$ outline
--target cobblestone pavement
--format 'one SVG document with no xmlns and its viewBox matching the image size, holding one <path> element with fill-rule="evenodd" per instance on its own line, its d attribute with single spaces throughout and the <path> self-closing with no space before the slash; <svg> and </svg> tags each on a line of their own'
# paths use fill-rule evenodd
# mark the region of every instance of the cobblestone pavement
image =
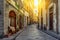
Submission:
<svg viewBox="0 0 60 40">
<path fill-rule="evenodd" d="M 28 25 L 27 29 L 22 32 L 16 39 L 17 40 L 59 40 L 55 38 L 41 31 L 37 29 L 37 24 L 34 24 L 29 26 Z"/>
</svg>

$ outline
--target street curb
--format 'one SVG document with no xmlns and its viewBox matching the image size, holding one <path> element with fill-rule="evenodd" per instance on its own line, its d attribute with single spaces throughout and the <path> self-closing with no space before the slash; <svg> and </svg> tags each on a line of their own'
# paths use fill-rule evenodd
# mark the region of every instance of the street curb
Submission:
<svg viewBox="0 0 60 40">
<path fill-rule="evenodd" d="M 12 40 L 13 40 L 17 39 L 15 38 L 19 36 L 17 35 L 21 35 L 19 34 L 21 33 L 25 30 L 24 29 L 16 35 Z"/>
</svg>

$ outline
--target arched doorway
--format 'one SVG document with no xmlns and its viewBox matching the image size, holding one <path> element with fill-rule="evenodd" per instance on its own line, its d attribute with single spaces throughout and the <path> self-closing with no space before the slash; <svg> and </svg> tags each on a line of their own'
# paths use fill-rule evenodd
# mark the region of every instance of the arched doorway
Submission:
<svg viewBox="0 0 60 40">
<path fill-rule="evenodd" d="M 16 14 L 12 9 L 9 13 L 9 22 L 8 33 L 11 34 L 15 33 L 16 31 Z"/>
<path fill-rule="evenodd" d="M 56 32 L 57 30 L 57 26 L 56 21 L 57 23 L 56 16 L 56 4 L 55 3 L 51 3 L 48 8 L 48 12 L 49 16 L 48 14 L 49 18 L 49 30 Z"/>
<path fill-rule="evenodd" d="M 54 14 L 53 10 L 54 8 L 53 4 L 52 4 L 49 9 L 49 30 L 52 30 L 53 32 L 53 26 L 54 28 L 53 23 L 53 15 L 54 17 L 53 13 Z"/>
</svg>

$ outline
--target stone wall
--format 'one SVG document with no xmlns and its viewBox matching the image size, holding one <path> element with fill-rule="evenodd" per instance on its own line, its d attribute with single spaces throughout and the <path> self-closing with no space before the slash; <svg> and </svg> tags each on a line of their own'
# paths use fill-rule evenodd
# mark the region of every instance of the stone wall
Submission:
<svg viewBox="0 0 60 40">
<path fill-rule="evenodd" d="M 14 13 L 18 14 L 18 11 L 11 5 L 5 1 L 4 4 L 5 5 L 4 8 L 5 8 L 4 13 L 4 35 L 6 35 L 8 31 L 9 21 L 9 12 L 12 10 L 16 12 Z M 15 16 L 17 17 L 18 15 Z M 16 21 L 17 22 L 17 18 Z M 17 25 L 17 23 L 15 24 Z"/>
<path fill-rule="evenodd" d="M 4 31 L 4 13 L 3 15 L 4 11 L 4 0 L 0 0 L 0 35 L 5 34 L 3 33 Z"/>
</svg>

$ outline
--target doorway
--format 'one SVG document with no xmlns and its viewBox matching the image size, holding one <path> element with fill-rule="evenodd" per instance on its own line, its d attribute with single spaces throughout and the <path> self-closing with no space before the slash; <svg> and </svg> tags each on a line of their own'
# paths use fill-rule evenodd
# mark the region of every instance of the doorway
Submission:
<svg viewBox="0 0 60 40">
<path fill-rule="evenodd" d="M 14 34 L 16 31 L 16 15 L 14 10 L 11 10 L 9 13 L 9 22 L 8 31 L 8 35 Z"/>
<path fill-rule="evenodd" d="M 53 5 L 49 10 L 49 30 L 53 30 Z"/>
<path fill-rule="evenodd" d="M 22 29 L 22 16 L 20 14 L 19 19 L 19 28 Z"/>
<path fill-rule="evenodd" d="M 43 17 L 42 8 L 41 11 L 41 29 L 43 29 Z"/>
</svg>

